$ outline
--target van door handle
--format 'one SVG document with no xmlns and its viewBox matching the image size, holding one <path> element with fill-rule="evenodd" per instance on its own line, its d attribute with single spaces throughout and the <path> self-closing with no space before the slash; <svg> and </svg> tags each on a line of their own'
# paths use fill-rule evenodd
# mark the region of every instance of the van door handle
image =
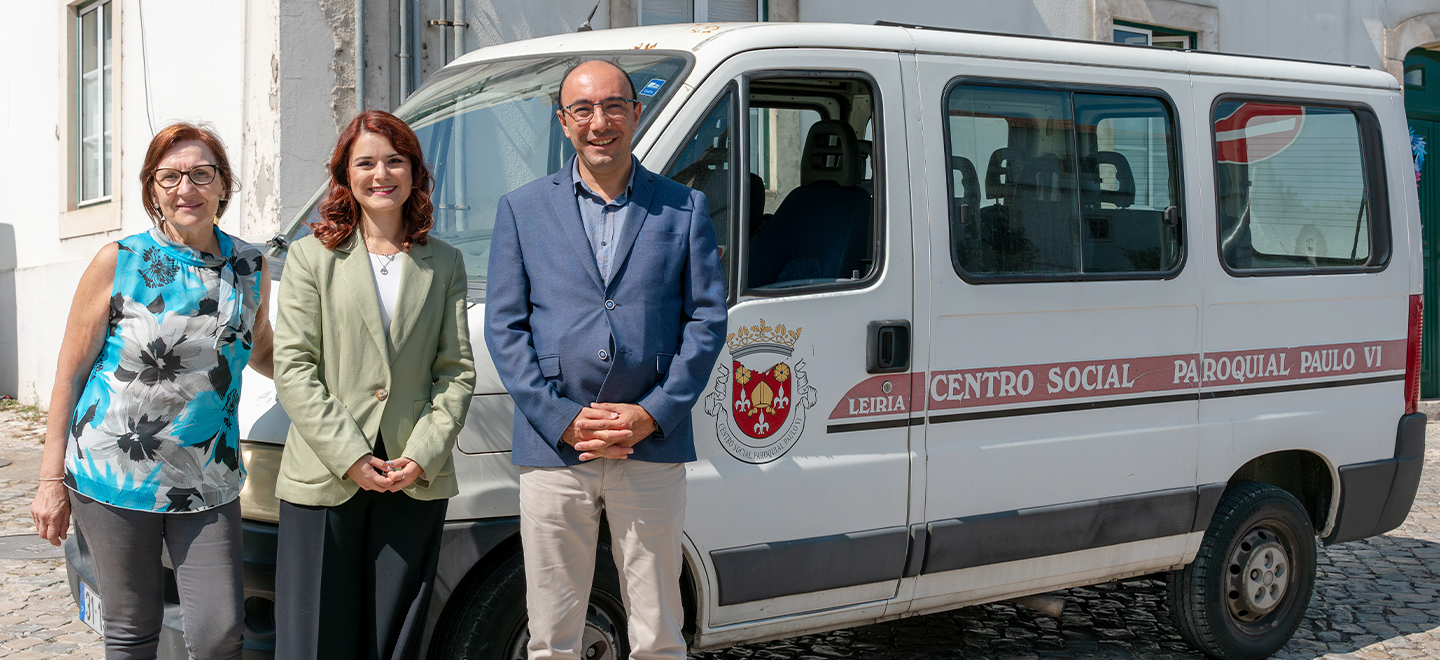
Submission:
<svg viewBox="0 0 1440 660">
<path fill-rule="evenodd" d="M 909 370 L 911 349 L 910 333 L 911 327 L 909 320 L 883 320 L 869 322 L 867 333 L 867 372 L 873 374 L 903 372 Z"/>
</svg>

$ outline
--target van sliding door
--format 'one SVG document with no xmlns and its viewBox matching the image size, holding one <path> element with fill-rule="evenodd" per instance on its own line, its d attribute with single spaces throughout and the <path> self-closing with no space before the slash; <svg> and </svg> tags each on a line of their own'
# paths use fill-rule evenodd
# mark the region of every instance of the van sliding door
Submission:
<svg viewBox="0 0 1440 660">
<path fill-rule="evenodd" d="M 928 291 L 929 360 L 924 377 L 926 459 L 923 524 L 914 530 L 924 549 L 911 609 L 919 610 L 1101 580 L 1110 575 L 1160 570 L 1180 562 L 1198 543 L 1195 481 L 1197 386 L 1176 377 L 1178 361 L 1197 352 L 1201 290 L 1185 199 L 1191 194 L 1181 166 L 1186 145 L 1177 110 L 1189 104 L 1188 79 L 1182 74 L 921 55 L 918 64 L 925 130 L 923 142 L 912 134 L 911 149 L 925 153 L 930 211 Z"/>
</svg>

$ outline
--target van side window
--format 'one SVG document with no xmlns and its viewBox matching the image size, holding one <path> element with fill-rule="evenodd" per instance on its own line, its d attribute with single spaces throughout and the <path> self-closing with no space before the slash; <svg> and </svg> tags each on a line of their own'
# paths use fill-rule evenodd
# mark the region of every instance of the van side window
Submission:
<svg viewBox="0 0 1440 660">
<path fill-rule="evenodd" d="M 728 90 L 715 104 L 695 129 L 686 145 L 667 169 L 667 177 L 705 194 L 708 211 L 716 234 L 728 292 L 730 285 L 730 229 L 735 219 L 732 208 L 732 200 L 735 196 L 732 172 L 732 118 L 735 112 L 735 94 Z"/>
<path fill-rule="evenodd" d="M 1154 97 L 961 84 L 951 87 L 946 99 L 952 260 L 958 273 L 969 281 L 1034 281 L 1050 279 L 1089 279 L 1158 278 L 1174 272 L 1181 263 L 1179 164 L 1171 111 L 1165 102 Z"/>
<path fill-rule="evenodd" d="M 1220 252 L 1226 267 L 1232 271 L 1311 272 L 1383 267 L 1389 255 L 1384 180 L 1378 156 L 1379 139 L 1373 114 L 1356 109 L 1223 98 L 1213 109 Z"/>
<path fill-rule="evenodd" d="M 876 101 L 871 83 L 861 77 L 758 78 L 750 81 L 748 117 L 749 164 L 748 237 L 746 260 L 747 289 L 763 292 L 778 292 L 791 289 L 849 285 L 869 278 L 876 270 L 878 199 L 874 164 L 870 162 L 875 152 Z"/>
</svg>

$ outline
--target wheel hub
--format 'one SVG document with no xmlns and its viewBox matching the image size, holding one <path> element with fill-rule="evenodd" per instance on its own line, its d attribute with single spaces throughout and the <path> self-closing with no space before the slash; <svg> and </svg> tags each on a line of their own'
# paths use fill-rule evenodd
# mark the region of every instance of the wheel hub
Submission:
<svg viewBox="0 0 1440 660">
<path fill-rule="evenodd" d="M 619 660 L 618 635 L 618 627 L 613 619 L 602 609 L 591 603 L 588 608 L 586 623 L 578 653 L 583 660 Z M 512 660 L 525 660 L 528 656 L 527 649 L 531 636 L 527 627 L 522 629 L 511 649 L 509 656 Z"/>
<path fill-rule="evenodd" d="M 1227 603 L 1232 615 L 1240 621 L 1248 623 L 1253 622 L 1269 614 L 1276 609 L 1285 596 L 1289 583 L 1291 561 L 1287 549 L 1275 534 L 1264 528 L 1258 528 L 1250 531 L 1236 544 L 1227 563 L 1228 583 Z"/>
</svg>

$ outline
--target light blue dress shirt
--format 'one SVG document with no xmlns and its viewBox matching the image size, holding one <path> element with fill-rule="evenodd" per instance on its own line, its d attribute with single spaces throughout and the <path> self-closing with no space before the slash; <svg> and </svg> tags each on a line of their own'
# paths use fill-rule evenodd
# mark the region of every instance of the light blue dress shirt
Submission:
<svg viewBox="0 0 1440 660">
<path fill-rule="evenodd" d="M 633 189 L 635 172 L 639 166 L 638 161 L 632 155 L 632 168 L 625 192 L 608 203 L 583 181 L 578 170 L 578 157 L 572 160 L 572 176 L 578 208 L 588 238 L 596 258 L 597 265 L 604 282 L 608 285 L 611 279 L 617 239 L 623 233 L 624 225 L 631 210 L 630 200 Z"/>
</svg>

